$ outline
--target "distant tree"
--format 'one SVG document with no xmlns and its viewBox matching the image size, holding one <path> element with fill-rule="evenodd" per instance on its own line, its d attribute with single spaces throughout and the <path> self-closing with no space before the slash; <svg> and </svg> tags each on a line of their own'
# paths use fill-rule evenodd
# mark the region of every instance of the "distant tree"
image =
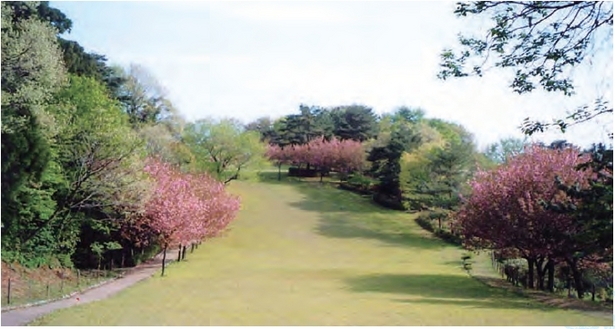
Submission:
<svg viewBox="0 0 615 329">
<path fill-rule="evenodd" d="M 424 119 L 425 113 L 424 109 L 418 108 L 411 108 L 404 106 L 397 108 L 392 115 L 392 122 L 398 122 L 402 121 L 410 123 L 417 123 Z"/>
<path fill-rule="evenodd" d="M 144 125 L 150 125 L 163 120 L 167 117 L 175 114 L 176 110 L 171 102 L 166 96 L 166 92 L 153 75 L 145 68 L 132 63 L 122 78 L 126 81 L 121 85 L 118 91 L 118 98 L 123 105 L 125 111 L 128 115 L 133 126 L 138 127 Z"/>
<path fill-rule="evenodd" d="M 456 141 L 452 141 L 447 143 L 445 147 L 441 148 L 435 148 L 433 152 L 428 155 L 429 163 L 428 167 L 429 173 L 429 180 L 416 192 L 431 196 L 433 201 L 432 206 L 449 210 L 453 210 L 459 203 L 458 195 L 460 194 L 462 185 L 466 180 L 470 178 L 470 169 L 474 147 L 472 143 L 464 143 Z"/>
<path fill-rule="evenodd" d="M 402 204 L 402 192 L 400 182 L 400 177 L 401 169 L 400 160 L 404 152 L 409 152 L 420 143 L 420 135 L 413 131 L 411 126 L 405 125 L 401 125 L 391 133 L 390 141 L 386 145 L 372 148 L 367 158 L 372 164 L 370 171 L 371 175 L 378 180 L 378 193 L 385 195 L 394 199 L 397 203 Z"/>
<path fill-rule="evenodd" d="M 331 109 L 331 114 L 334 125 L 333 134 L 341 139 L 350 139 L 362 142 L 375 137 L 377 134 L 377 122 L 376 117 L 371 108 L 361 105 L 351 105 L 349 106 L 342 106 Z"/>
<path fill-rule="evenodd" d="M 243 131 L 243 125 L 238 121 L 227 119 L 217 121 L 210 119 L 203 119 L 187 125 L 183 133 L 182 139 L 201 164 L 201 168 L 210 172 L 220 179 L 226 184 L 232 180 L 237 179 L 241 170 L 246 167 L 262 158 L 265 153 L 265 145 L 260 142 L 260 137 L 259 133 L 252 131 Z"/>
<path fill-rule="evenodd" d="M 275 162 L 279 169 L 278 180 L 282 179 L 281 178 L 280 168 L 282 164 L 291 164 L 298 165 L 308 163 L 321 172 L 321 183 L 324 175 L 329 173 L 332 170 L 336 170 L 343 175 L 346 175 L 353 171 L 362 169 L 365 156 L 365 152 L 360 142 L 351 140 L 340 140 L 336 138 L 328 140 L 322 136 L 312 140 L 308 144 L 300 145 L 290 145 L 282 148 L 276 145 L 269 145 L 265 156 L 270 160 Z"/>
<path fill-rule="evenodd" d="M 265 142 L 269 141 L 274 137 L 275 133 L 273 125 L 273 122 L 270 117 L 262 117 L 245 125 L 244 128 L 247 131 L 255 131 L 259 133 L 261 137 L 260 138 L 261 142 Z"/>
<path fill-rule="evenodd" d="M 495 143 L 490 144 L 485 148 L 484 153 L 488 158 L 496 163 L 501 164 L 506 162 L 510 158 L 522 153 L 526 145 L 528 145 L 526 141 L 521 139 L 512 137 L 507 137 L 509 138 L 504 138 Z"/>
</svg>

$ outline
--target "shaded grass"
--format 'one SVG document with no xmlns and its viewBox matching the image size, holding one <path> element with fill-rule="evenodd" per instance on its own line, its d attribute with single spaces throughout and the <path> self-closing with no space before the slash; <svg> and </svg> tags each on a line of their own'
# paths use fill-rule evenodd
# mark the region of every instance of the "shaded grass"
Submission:
<svg viewBox="0 0 615 329">
<path fill-rule="evenodd" d="M 35 323 L 49 325 L 612 325 L 609 320 L 591 317 L 575 312 L 546 307 L 538 303 L 495 288 L 490 288 L 468 277 L 459 267 L 460 249 L 429 237 L 412 219 L 411 215 L 379 208 L 360 196 L 333 188 L 294 180 L 276 181 L 278 172 L 272 172 L 274 180 L 257 182 L 232 182 L 229 189 L 242 197 L 242 210 L 226 236 L 206 242 L 185 261 L 175 264 L 164 278 L 156 276 L 106 300 L 57 312 Z"/>
</svg>

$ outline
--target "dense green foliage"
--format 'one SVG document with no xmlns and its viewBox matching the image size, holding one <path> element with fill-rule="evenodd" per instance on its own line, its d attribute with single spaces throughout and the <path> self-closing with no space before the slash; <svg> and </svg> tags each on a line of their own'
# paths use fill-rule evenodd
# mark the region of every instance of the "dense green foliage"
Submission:
<svg viewBox="0 0 615 329">
<path fill-rule="evenodd" d="M 197 174 L 208 171 L 198 166 L 191 149 L 183 142 L 181 133 L 184 124 L 155 78 L 141 66 L 133 65 L 126 71 L 119 67 L 108 66 L 104 56 L 86 52 L 78 43 L 61 39 L 58 35 L 70 31 L 72 23 L 63 13 L 44 2 L 3 2 L 2 7 L 2 258 L 6 261 L 16 261 L 31 267 L 48 266 L 110 267 L 133 265 L 156 247 L 157 233 L 143 216 L 153 191 L 152 177 L 144 170 L 146 157 L 156 157 L 166 162 Z M 250 137 L 241 143 L 243 148 L 236 152 L 245 157 L 249 148 L 253 154 L 264 153 L 264 146 L 254 148 L 259 136 Z M 238 169 L 246 164 L 246 160 L 239 160 Z"/>
</svg>

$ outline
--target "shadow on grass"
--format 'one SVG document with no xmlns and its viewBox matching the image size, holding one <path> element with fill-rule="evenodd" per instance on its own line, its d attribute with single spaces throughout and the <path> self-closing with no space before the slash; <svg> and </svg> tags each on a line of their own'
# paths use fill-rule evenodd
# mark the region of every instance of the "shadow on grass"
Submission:
<svg viewBox="0 0 615 329">
<path fill-rule="evenodd" d="M 291 206 L 308 211 L 331 212 L 337 212 L 342 211 L 346 212 L 386 214 L 397 214 L 401 212 L 384 208 L 372 202 L 370 196 L 364 196 L 348 191 L 337 188 L 337 184 L 327 180 L 321 183 L 318 178 L 305 178 L 289 177 L 286 172 L 282 172 L 281 180 L 278 180 L 278 175 L 277 171 L 262 171 L 257 174 L 258 182 L 275 185 L 289 185 L 294 187 L 298 192 L 304 196 L 304 200 L 290 204 Z"/>
<path fill-rule="evenodd" d="M 518 309 L 536 309 L 544 311 L 552 311 L 554 308 L 531 302 L 525 298 L 518 297 L 496 288 L 486 288 L 474 280 L 465 276 L 444 275 L 436 274 L 373 274 L 349 278 L 345 280 L 349 290 L 356 292 L 376 292 L 415 296 L 419 299 L 393 299 L 399 302 L 421 304 L 434 304 L 468 306 L 483 308 Z"/>
<path fill-rule="evenodd" d="M 327 237 L 336 238 L 353 238 L 374 239 L 392 245 L 411 248 L 432 249 L 441 249 L 447 245 L 435 239 L 424 237 L 410 231 L 407 227 L 396 232 L 386 226 L 392 226 L 389 220 L 377 218 L 367 225 L 364 221 L 359 222 L 352 219 L 343 217 L 343 214 L 337 217 L 328 214 L 323 216 L 316 230 L 317 233 Z"/>
<path fill-rule="evenodd" d="M 426 298 L 416 300 L 410 299 L 400 299 L 394 300 L 399 302 L 413 304 L 429 304 L 443 306 L 443 307 L 450 306 L 456 306 L 491 309 L 525 309 L 530 310 L 551 311 L 556 310 L 552 308 L 542 307 L 523 299 L 510 299 L 480 300 L 460 300 L 448 299 Z"/>
<path fill-rule="evenodd" d="M 277 180 L 277 172 L 268 171 L 259 173 L 260 181 L 269 184 L 280 184 L 293 186 L 303 197 L 301 201 L 288 203 L 291 206 L 305 211 L 320 212 L 320 220 L 315 232 L 321 235 L 332 238 L 353 238 L 374 239 L 395 246 L 429 249 L 438 249 L 446 246 L 446 244 L 436 239 L 419 235 L 416 231 L 417 227 L 411 221 L 411 215 L 407 215 L 407 221 L 399 216 L 403 212 L 383 208 L 372 203 L 370 199 L 354 193 L 336 188 L 331 184 L 326 182 L 322 184 L 316 179 L 308 179 L 289 177 L 283 174 L 281 181 Z"/>
</svg>

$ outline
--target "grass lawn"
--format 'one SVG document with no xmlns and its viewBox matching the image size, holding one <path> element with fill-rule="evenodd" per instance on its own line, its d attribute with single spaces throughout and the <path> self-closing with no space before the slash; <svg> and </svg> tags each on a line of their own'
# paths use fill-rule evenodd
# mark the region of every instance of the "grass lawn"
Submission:
<svg viewBox="0 0 615 329">
<path fill-rule="evenodd" d="M 229 189 L 242 197 L 242 210 L 226 236 L 206 242 L 183 262 L 169 266 L 168 276 L 149 279 L 106 300 L 56 312 L 37 321 L 36 325 L 412 325 L 525 325 L 612 326 L 612 320 L 552 308 L 502 290 L 488 287 L 467 275 L 461 268 L 461 250 L 431 237 L 414 222 L 412 215 L 383 209 L 371 204 L 369 200 L 349 192 L 321 186 L 317 183 L 276 182 L 277 172 L 271 172 L 263 182 L 232 181 Z"/>
</svg>

